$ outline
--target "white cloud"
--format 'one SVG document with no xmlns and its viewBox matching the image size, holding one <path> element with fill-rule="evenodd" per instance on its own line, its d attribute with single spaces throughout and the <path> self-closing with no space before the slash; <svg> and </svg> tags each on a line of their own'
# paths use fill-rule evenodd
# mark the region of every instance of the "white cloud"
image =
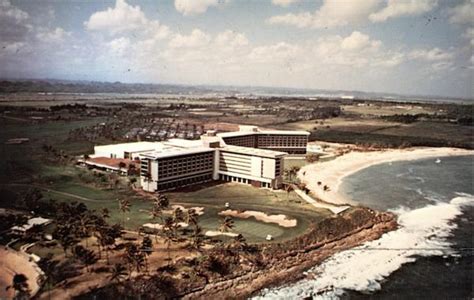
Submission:
<svg viewBox="0 0 474 300">
<path fill-rule="evenodd" d="M 431 62 L 438 61 L 451 60 L 454 56 L 454 54 L 440 49 L 435 47 L 436 48 L 430 49 L 419 49 L 411 51 L 410 56 L 410 57 L 414 59 L 418 59 Z"/>
<path fill-rule="evenodd" d="M 127 31 L 134 30 L 144 27 L 149 22 L 139 6 L 133 6 L 129 5 L 123 0 L 117 0 L 114 8 L 107 8 L 107 10 L 94 13 L 90 17 L 84 24 L 88 30 L 103 31 L 108 31 L 113 34 L 122 33 Z"/>
<path fill-rule="evenodd" d="M 192 48 L 205 46 L 209 43 L 211 39 L 210 35 L 198 29 L 194 29 L 191 34 L 187 35 L 176 34 L 169 42 L 169 46 L 172 48 Z"/>
<path fill-rule="evenodd" d="M 473 24 L 474 20 L 474 0 L 470 1 L 468 0 L 452 8 L 448 9 L 449 19 L 450 23 L 461 24 Z"/>
<path fill-rule="evenodd" d="M 9 0 L 0 0 L 0 39 L 4 42 L 8 41 L 13 42 L 20 41 L 32 30 L 32 26 L 28 23 L 29 19 L 29 15 L 24 11 L 12 5 Z"/>
<path fill-rule="evenodd" d="M 471 27 L 466 30 L 466 31 L 463 35 L 463 37 L 469 40 L 471 48 L 472 47 L 474 47 L 474 28 L 472 27 Z"/>
<path fill-rule="evenodd" d="M 226 1 L 212 0 L 175 0 L 175 2 L 174 2 L 176 10 L 185 16 L 189 16 L 201 14 L 207 11 L 208 8 L 213 6 L 217 6 L 221 3 L 225 2 Z"/>
<path fill-rule="evenodd" d="M 245 46 L 249 44 L 248 40 L 244 34 L 229 30 L 227 30 L 217 35 L 215 39 L 215 43 L 220 46 L 237 47 Z"/>
<path fill-rule="evenodd" d="M 399 16 L 418 15 L 430 11 L 437 6 L 437 0 L 388 0 L 387 6 L 377 12 L 370 14 L 369 19 L 373 22 L 383 22 L 391 18 L 401 17 Z"/>
<path fill-rule="evenodd" d="M 359 49 L 365 48 L 369 46 L 373 46 L 376 47 L 380 46 L 381 42 L 379 41 L 371 41 L 369 36 L 361 33 L 358 31 L 354 31 L 351 35 L 347 37 L 342 40 L 341 45 L 342 49 L 356 50 Z"/>
<path fill-rule="evenodd" d="M 66 38 L 71 36 L 71 32 L 68 32 L 63 29 L 59 27 L 58 26 L 57 28 L 50 30 L 46 28 L 41 29 L 36 35 L 36 38 L 43 42 L 50 43 L 58 43 L 64 41 Z"/>
<path fill-rule="evenodd" d="M 370 14 L 376 10 L 380 3 L 380 0 L 355 0 L 343 2 L 339 1 L 324 0 L 323 4 L 316 12 L 312 13 L 307 12 L 296 14 L 291 13 L 283 15 L 274 16 L 267 20 L 268 23 L 273 24 L 281 24 L 297 26 L 301 28 L 308 27 L 318 28 L 343 26 L 356 23 L 359 23 L 366 20 Z"/>
<path fill-rule="evenodd" d="M 130 39 L 123 37 L 121 37 L 113 40 L 107 43 L 108 48 L 109 48 L 111 53 L 118 56 L 124 56 L 130 49 L 131 43 Z"/>
<path fill-rule="evenodd" d="M 292 4 L 301 1 L 299 0 L 272 0 L 272 4 L 277 6 L 286 7 L 290 6 Z"/>
<path fill-rule="evenodd" d="M 139 34 L 152 36 L 157 39 L 161 39 L 167 37 L 170 33 L 168 27 L 160 24 L 160 22 L 156 20 L 149 20 L 139 6 L 134 6 L 127 4 L 125 0 L 116 0 L 115 7 L 106 9 L 106 10 L 97 12 L 91 15 L 88 21 L 84 22 L 86 29 L 92 31 L 99 31 L 108 33 L 112 35 L 122 34 L 127 32 L 134 31 Z"/>
</svg>

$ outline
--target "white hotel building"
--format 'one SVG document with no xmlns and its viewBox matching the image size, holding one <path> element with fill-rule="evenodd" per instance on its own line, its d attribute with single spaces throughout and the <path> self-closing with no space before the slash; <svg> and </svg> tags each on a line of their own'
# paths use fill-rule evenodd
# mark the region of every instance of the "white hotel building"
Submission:
<svg viewBox="0 0 474 300">
<path fill-rule="evenodd" d="M 147 143 L 130 143 L 125 147 L 120 146 L 125 144 L 102 146 L 95 147 L 96 154 L 113 158 L 134 158 L 138 156 L 140 160 L 140 182 L 143 189 L 150 192 L 160 191 L 212 180 L 232 181 L 256 186 L 276 189 L 281 186 L 284 158 L 288 153 L 297 154 L 305 154 L 309 133 L 304 131 L 262 131 L 254 126 L 240 126 L 240 131 L 216 134 L 211 130 L 199 140 L 192 141 L 180 139 L 171 139 L 165 142 Z M 111 147 L 106 149 L 100 147 Z"/>
</svg>

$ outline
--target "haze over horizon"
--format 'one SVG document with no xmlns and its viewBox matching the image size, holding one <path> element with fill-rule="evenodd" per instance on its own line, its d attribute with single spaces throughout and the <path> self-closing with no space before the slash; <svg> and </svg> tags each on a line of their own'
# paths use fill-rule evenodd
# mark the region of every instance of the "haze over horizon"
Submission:
<svg viewBox="0 0 474 300">
<path fill-rule="evenodd" d="M 46 78 L 133 83 L 137 82 L 194 85 L 252 86 L 358 91 L 471 98 L 473 94 L 472 82 L 474 33 L 473 24 L 474 2 L 469 0 L 443 1 L 430 0 L 406 1 L 353 0 L 348 2 L 338 1 L 269 0 L 264 1 L 208 0 L 143 1 L 129 0 L 83 2 L 31 1 L 0 0 L 0 77 L 17 78 Z"/>
</svg>

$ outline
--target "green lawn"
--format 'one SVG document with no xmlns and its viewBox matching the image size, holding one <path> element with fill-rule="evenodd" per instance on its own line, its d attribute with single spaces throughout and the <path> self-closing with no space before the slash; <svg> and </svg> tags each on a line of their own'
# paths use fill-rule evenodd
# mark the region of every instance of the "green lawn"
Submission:
<svg viewBox="0 0 474 300">
<path fill-rule="evenodd" d="M 267 214 L 283 214 L 293 219 L 296 219 L 298 223 L 296 227 L 290 228 L 285 228 L 273 223 L 266 223 L 259 221 L 252 217 L 247 219 L 242 219 L 234 218 L 235 226 L 234 232 L 243 234 L 246 239 L 251 242 L 264 242 L 267 234 L 274 236 L 276 242 L 288 239 L 305 232 L 311 222 L 318 222 L 331 215 L 330 211 L 323 209 L 317 209 L 301 200 L 296 194 L 292 192 L 288 194 L 283 191 L 272 191 L 241 184 L 227 183 L 205 188 L 198 191 L 190 192 L 173 192 L 168 194 L 172 204 L 179 204 L 186 207 L 199 206 L 204 207 L 204 214 L 200 218 L 200 224 L 204 230 L 217 230 L 222 217 L 217 214 L 221 211 L 226 209 L 224 203 L 229 202 L 231 209 L 238 210 L 252 210 L 261 211 Z"/>
</svg>

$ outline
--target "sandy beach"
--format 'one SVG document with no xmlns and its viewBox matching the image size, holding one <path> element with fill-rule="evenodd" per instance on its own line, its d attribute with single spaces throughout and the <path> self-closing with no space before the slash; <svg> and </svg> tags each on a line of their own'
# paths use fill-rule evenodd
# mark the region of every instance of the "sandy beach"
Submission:
<svg viewBox="0 0 474 300">
<path fill-rule="evenodd" d="M 418 160 L 416 159 L 431 158 L 436 159 L 440 158 L 442 164 L 442 157 L 453 156 L 474 155 L 474 151 L 465 149 L 442 147 L 444 148 L 434 148 L 416 147 L 418 148 L 398 149 L 393 149 L 378 151 L 359 152 L 353 151 L 343 155 L 333 160 L 325 162 L 319 162 L 302 167 L 298 174 L 301 181 L 305 183 L 313 195 L 323 201 L 339 205 L 344 204 L 357 204 L 338 192 L 343 179 L 345 177 L 365 168 L 378 164 L 399 161 Z M 324 191 L 325 184 L 329 187 L 329 191 Z M 321 182 L 320 186 L 317 182 Z"/>
<path fill-rule="evenodd" d="M 6 290 L 7 286 L 11 285 L 13 277 L 15 274 L 23 274 L 27 277 L 31 296 L 35 295 L 38 291 L 40 287 L 38 284 L 38 280 L 41 274 L 39 269 L 34 262 L 29 261 L 28 257 L 24 254 L 2 247 L 0 250 L 0 299 L 11 299 L 15 293 L 13 289 Z"/>
</svg>

